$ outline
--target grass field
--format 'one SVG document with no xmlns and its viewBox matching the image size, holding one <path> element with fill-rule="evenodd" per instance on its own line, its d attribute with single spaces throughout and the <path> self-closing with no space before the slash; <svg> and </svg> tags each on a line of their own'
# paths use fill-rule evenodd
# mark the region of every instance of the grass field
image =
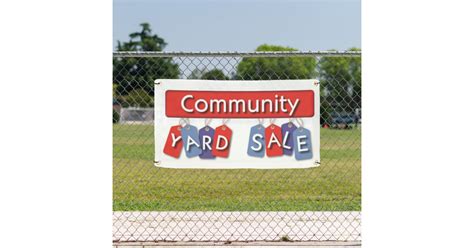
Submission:
<svg viewBox="0 0 474 248">
<path fill-rule="evenodd" d="M 359 211 L 361 207 L 361 170 L 360 129 L 346 130 L 337 130 L 321 129 L 321 167 L 307 169 L 251 170 L 247 169 L 227 170 L 166 169 L 153 166 L 154 149 L 153 126 L 143 125 L 114 125 L 113 208 L 118 211 L 135 210 L 180 211 L 184 210 L 201 211 L 209 210 L 222 211 L 345 211 Z"/>
</svg>

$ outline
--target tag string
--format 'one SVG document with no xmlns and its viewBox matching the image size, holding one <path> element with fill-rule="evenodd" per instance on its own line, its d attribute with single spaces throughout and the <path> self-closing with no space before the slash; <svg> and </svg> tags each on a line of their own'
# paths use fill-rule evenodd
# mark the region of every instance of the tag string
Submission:
<svg viewBox="0 0 474 248">
<path fill-rule="evenodd" d="M 212 119 L 208 118 L 209 119 L 205 119 L 205 126 L 207 126 L 211 123 Z"/>
<path fill-rule="evenodd" d="M 304 125 L 304 123 L 302 119 L 301 118 L 297 118 L 296 121 L 298 124 L 300 128 L 301 126 L 301 129 Z"/>
<path fill-rule="evenodd" d="M 264 119 L 262 118 L 258 118 L 258 121 L 261 126 L 264 122 Z"/>
<path fill-rule="evenodd" d="M 179 125 L 183 127 L 185 125 L 190 123 L 189 119 L 187 118 L 181 118 L 179 121 Z"/>
<path fill-rule="evenodd" d="M 222 122 L 223 125 L 225 125 L 231 120 L 229 119 L 223 119 Z"/>
</svg>

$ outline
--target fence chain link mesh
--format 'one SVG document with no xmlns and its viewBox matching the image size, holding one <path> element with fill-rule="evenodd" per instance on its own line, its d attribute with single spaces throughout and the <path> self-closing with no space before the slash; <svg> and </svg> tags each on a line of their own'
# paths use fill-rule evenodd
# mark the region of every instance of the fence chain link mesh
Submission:
<svg viewBox="0 0 474 248">
<path fill-rule="evenodd" d="M 361 86 L 360 67 L 361 53 L 357 51 L 329 52 L 283 52 L 217 53 L 115 52 L 113 56 L 113 133 L 113 240 L 117 242 L 128 241 L 320 241 L 334 240 L 347 241 L 360 241 L 361 177 L 361 144 L 360 140 Z M 158 168 L 154 166 L 153 81 L 159 78 L 238 80 L 318 79 L 321 83 L 321 165 L 315 168 L 303 169 L 254 170 L 250 169 L 226 170 L 174 169 Z"/>
</svg>

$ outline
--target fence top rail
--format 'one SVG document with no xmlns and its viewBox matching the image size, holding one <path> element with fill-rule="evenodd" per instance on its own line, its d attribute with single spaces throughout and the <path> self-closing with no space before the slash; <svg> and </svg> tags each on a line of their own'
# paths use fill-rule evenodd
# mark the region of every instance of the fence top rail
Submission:
<svg viewBox="0 0 474 248">
<path fill-rule="evenodd" d="M 334 57 L 357 56 L 361 56 L 361 51 L 285 51 L 263 52 L 167 52 L 145 51 L 114 51 L 113 54 L 114 57 L 214 57 L 218 56 L 229 57 L 284 57 L 288 56 L 297 57 L 310 57 L 317 56 Z"/>
</svg>

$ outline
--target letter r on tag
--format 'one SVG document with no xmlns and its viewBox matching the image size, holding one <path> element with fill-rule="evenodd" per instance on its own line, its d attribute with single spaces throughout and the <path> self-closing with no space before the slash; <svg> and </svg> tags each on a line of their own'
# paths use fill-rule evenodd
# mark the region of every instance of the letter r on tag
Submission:
<svg viewBox="0 0 474 248">
<path fill-rule="evenodd" d="M 202 159 L 212 159 L 216 157 L 212 154 L 212 147 L 215 130 L 209 126 L 205 126 L 199 130 L 199 137 L 202 148 L 202 153 L 198 156 Z"/>
<path fill-rule="evenodd" d="M 181 127 L 180 125 L 176 125 L 171 127 L 164 146 L 163 153 L 168 155 L 172 157 L 179 158 L 183 146 L 181 132 Z"/>
</svg>

